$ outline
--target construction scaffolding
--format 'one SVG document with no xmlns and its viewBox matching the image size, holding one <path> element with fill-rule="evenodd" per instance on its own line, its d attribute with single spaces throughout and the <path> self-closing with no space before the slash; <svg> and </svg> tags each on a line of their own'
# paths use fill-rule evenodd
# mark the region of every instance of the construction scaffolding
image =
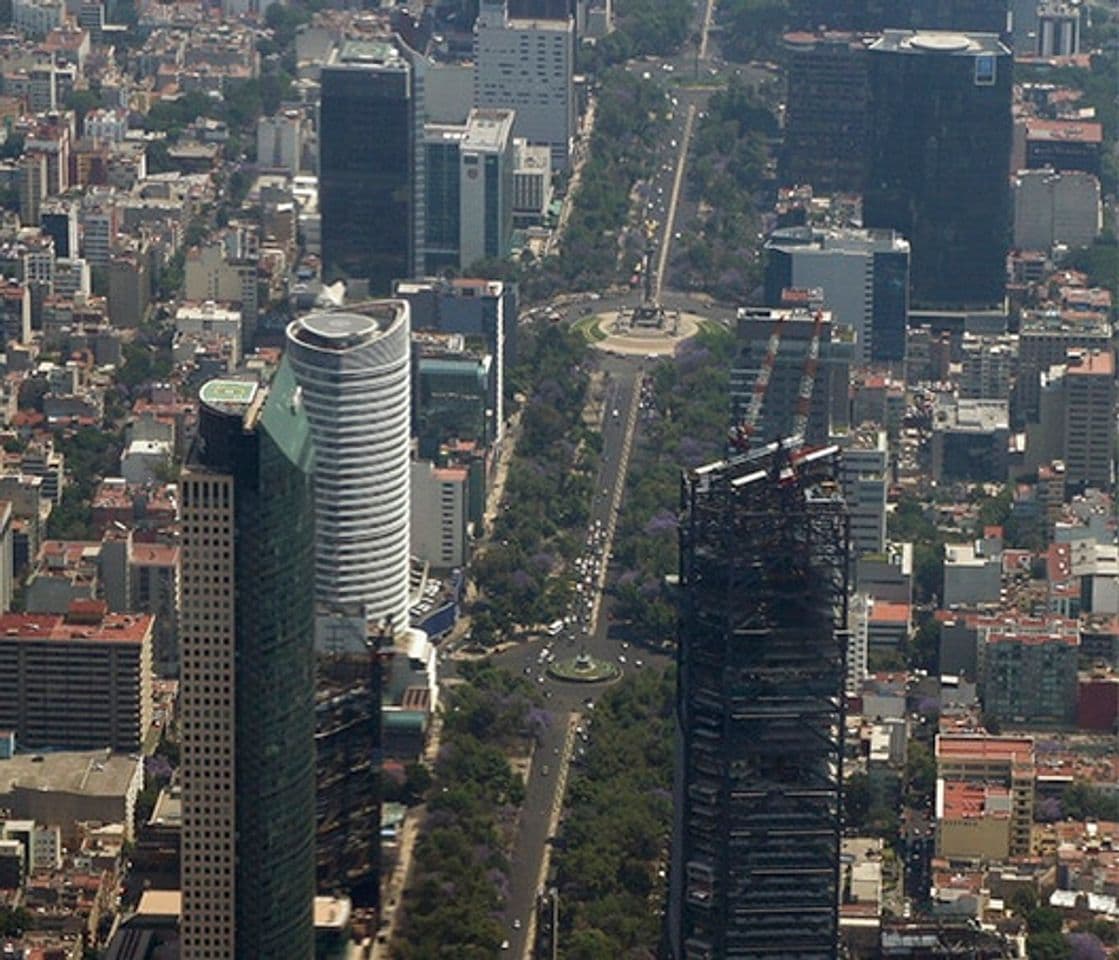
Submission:
<svg viewBox="0 0 1119 960">
<path fill-rule="evenodd" d="M 686 472 L 682 481 L 677 716 L 679 727 L 676 812 L 669 932 L 674 960 L 739 960 L 773 957 L 828 960 L 837 956 L 849 518 L 839 485 L 838 448 L 807 449 L 794 442 L 764 446 L 744 455 Z"/>
<path fill-rule="evenodd" d="M 316 855 L 318 892 L 349 896 L 357 913 L 376 911 L 379 905 L 381 802 L 381 710 L 382 666 L 378 650 L 373 646 L 365 656 L 335 657 L 319 664 L 319 688 L 316 698 Z"/>
</svg>

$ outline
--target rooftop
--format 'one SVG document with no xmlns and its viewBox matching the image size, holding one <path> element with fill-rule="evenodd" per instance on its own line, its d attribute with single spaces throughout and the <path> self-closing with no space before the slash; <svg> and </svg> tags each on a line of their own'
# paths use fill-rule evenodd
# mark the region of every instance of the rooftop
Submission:
<svg viewBox="0 0 1119 960">
<path fill-rule="evenodd" d="M 870 51 L 879 52 L 960 56 L 972 56 L 978 53 L 1009 56 L 1010 52 L 999 40 L 997 34 L 973 33 L 933 30 L 910 30 L 888 29 L 870 47 Z"/>
<path fill-rule="evenodd" d="M 221 412 L 233 414 L 242 412 L 250 406 L 256 395 L 260 385 L 254 380 L 213 379 L 204 384 L 199 393 L 200 400 L 208 406 Z"/>
<path fill-rule="evenodd" d="M 362 347 L 387 333 L 406 313 L 404 306 L 400 301 L 384 301 L 369 306 L 360 313 L 339 311 L 313 313 L 292 322 L 288 327 L 288 336 L 304 346 L 314 349 L 338 353 Z"/>
<path fill-rule="evenodd" d="M 977 735 L 973 736 L 938 736 L 936 742 L 936 758 L 967 760 L 1010 760 L 1024 763 L 1033 761 L 1034 753 L 1034 741 L 1028 737 L 1000 737 Z"/>
<path fill-rule="evenodd" d="M 870 610 L 869 619 L 871 623 L 909 623 L 911 609 L 910 604 L 902 602 L 893 602 L 874 600 Z"/>
<path fill-rule="evenodd" d="M 91 796 L 122 796 L 126 793 L 139 765 L 142 761 L 138 758 L 105 750 L 54 752 L 35 754 L 18 754 L 8 759 L 0 759 L 0 795 L 9 794 L 16 787 L 30 790 L 58 792 Z"/>
<path fill-rule="evenodd" d="M 508 143 L 512 133 L 514 114 L 513 110 L 493 109 L 473 109 L 468 116 L 462 147 L 465 150 L 479 150 L 492 151 L 501 149 Z"/>
<path fill-rule="evenodd" d="M 1033 141 L 1059 141 L 1098 144 L 1102 143 L 1103 133 L 1102 123 L 1078 120 L 1052 120 L 1036 118 L 1028 118 L 1025 122 L 1027 139 Z"/>
<path fill-rule="evenodd" d="M 68 615 L 11 613 L 0 615 L 0 643 L 39 641 L 140 644 L 151 632 L 153 617 L 149 614 L 127 614 L 111 613 L 87 615 L 72 609 Z"/>
<path fill-rule="evenodd" d="M 1110 350 L 1106 351 L 1092 350 L 1078 350 L 1069 352 L 1067 360 L 1066 376 L 1087 375 L 1105 376 L 1110 377 L 1114 376 L 1115 368 L 1113 356 Z"/>
<path fill-rule="evenodd" d="M 1002 818 L 1009 817 L 1009 791 L 1003 787 L 954 781 L 942 781 L 942 804 L 939 816 L 945 819 L 967 819 L 991 816 Z"/>
</svg>

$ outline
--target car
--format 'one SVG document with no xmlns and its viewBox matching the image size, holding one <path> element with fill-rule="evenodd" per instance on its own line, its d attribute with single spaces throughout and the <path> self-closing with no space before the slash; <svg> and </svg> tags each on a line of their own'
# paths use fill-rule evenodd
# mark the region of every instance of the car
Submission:
<svg viewBox="0 0 1119 960">
<path fill-rule="evenodd" d="M 544 764 L 541 769 L 541 776 L 545 776 L 549 775 L 550 771 L 550 765 Z"/>
<path fill-rule="evenodd" d="M 510 942 L 507 940 L 503 940 L 501 944 L 501 950 L 510 950 Z"/>
<path fill-rule="evenodd" d="M 516 930 L 520 930 L 522 926 L 522 922 L 519 918 L 515 918 L 513 922 L 513 928 Z"/>
<path fill-rule="evenodd" d="M 623 665 L 627 663 L 627 658 L 623 655 L 619 654 L 617 658 L 618 662 Z"/>
<path fill-rule="evenodd" d="M 634 666 L 637 668 L 642 668 L 644 664 L 642 660 L 638 659 L 634 661 Z"/>
</svg>

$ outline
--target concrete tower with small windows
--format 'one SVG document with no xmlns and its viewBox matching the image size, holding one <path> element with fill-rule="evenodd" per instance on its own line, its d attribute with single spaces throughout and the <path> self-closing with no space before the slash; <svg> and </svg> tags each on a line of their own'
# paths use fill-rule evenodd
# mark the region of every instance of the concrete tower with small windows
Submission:
<svg viewBox="0 0 1119 960">
<path fill-rule="evenodd" d="M 259 960 L 264 957 L 309 960 L 314 956 L 312 907 L 315 889 L 315 781 L 312 569 L 314 548 L 311 435 L 299 388 L 285 360 L 268 387 L 254 381 L 213 380 L 201 389 L 198 435 L 181 477 L 182 540 L 181 691 L 182 762 L 181 953 L 184 960 Z"/>
</svg>

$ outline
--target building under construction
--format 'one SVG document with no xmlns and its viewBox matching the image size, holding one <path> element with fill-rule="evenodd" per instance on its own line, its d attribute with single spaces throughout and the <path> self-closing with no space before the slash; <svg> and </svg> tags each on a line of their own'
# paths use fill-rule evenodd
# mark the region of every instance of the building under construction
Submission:
<svg viewBox="0 0 1119 960">
<path fill-rule="evenodd" d="M 382 664 L 376 650 L 364 655 L 320 658 L 316 710 L 316 855 L 318 892 L 349 895 L 358 917 L 379 907 L 381 789 L 381 690 Z"/>
<path fill-rule="evenodd" d="M 680 536 L 680 618 L 678 651 L 676 797 L 668 933 L 672 960 L 739 960 L 774 957 L 829 960 L 837 955 L 849 517 L 838 485 L 838 448 L 772 444 L 688 472 L 683 476 Z"/>
<path fill-rule="evenodd" d="M 847 427 L 850 366 L 854 358 L 854 342 L 849 329 L 835 326 L 829 311 L 799 307 L 745 307 L 737 310 L 736 351 L 730 374 L 731 415 L 744 439 L 753 444 L 771 442 L 780 437 L 800 436 L 812 444 L 825 444 L 836 430 Z"/>
</svg>

